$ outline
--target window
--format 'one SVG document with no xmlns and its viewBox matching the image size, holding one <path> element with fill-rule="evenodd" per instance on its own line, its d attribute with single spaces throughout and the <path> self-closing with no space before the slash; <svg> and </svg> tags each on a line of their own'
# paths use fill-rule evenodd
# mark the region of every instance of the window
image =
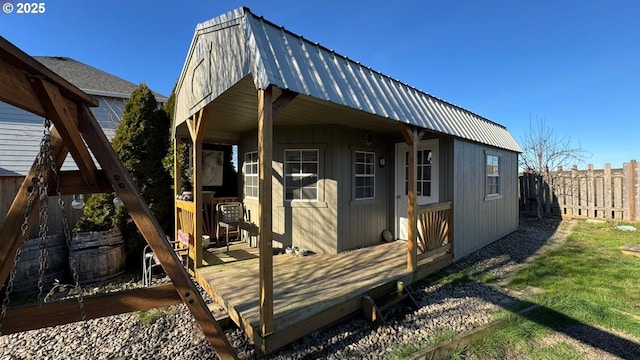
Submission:
<svg viewBox="0 0 640 360">
<path fill-rule="evenodd" d="M 500 160 L 499 156 L 486 154 L 486 195 L 498 195 L 500 192 L 500 179 L 499 172 Z"/>
<path fill-rule="evenodd" d="M 285 200 L 290 201 L 297 200 L 316 201 L 318 197 L 318 175 L 319 153 L 318 149 L 294 149 L 296 150 L 287 149 L 285 152 L 285 162 L 284 166 L 285 180 Z"/>
<path fill-rule="evenodd" d="M 429 149 L 418 149 L 416 161 L 417 163 L 417 172 L 416 176 L 417 180 L 416 192 L 416 196 L 431 196 L 432 170 L 432 151 Z M 408 195 L 408 152 L 405 152 L 405 195 Z"/>
<path fill-rule="evenodd" d="M 355 153 L 355 200 L 366 199 L 375 199 L 375 153 L 371 152 L 357 151 Z"/>
<path fill-rule="evenodd" d="M 258 153 L 256 152 L 249 152 L 245 153 L 244 160 L 244 191 L 245 197 L 250 198 L 258 198 L 259 194 L 259 186 Z"/>
</svg>

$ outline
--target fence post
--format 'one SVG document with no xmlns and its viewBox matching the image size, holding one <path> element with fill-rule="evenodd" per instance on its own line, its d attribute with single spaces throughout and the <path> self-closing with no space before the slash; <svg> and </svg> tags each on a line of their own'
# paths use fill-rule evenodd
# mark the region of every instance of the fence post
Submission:
<svg viewBox="0 0 640 360">
<path fill-rule="evenodd" d="M 550 185 L 551 178 L 549 174 L 549 171 L 547 167 L 545 167 L 543 181 L 543 188 L 544 192 L 543 195 L 544 213 L 549 214 L 551 214 L 551 205 L 552 199 Z"/>
<path fill-rule="evenodd" d="M 639 183 L 640 177 L 638 174 L 639 169 L 638 169 L 636 160 L 631 160 L 629 164 L 629 178 L 628 182 L 629 186 L 629 196 L 628 200 L 629 204 L 629 221 L 640 220 L 640 204 Z"/>
<path fill-rule="evenodd" d="M 593 164 L 589 164 L 587 167 L 587 217 L 595 218 L 595 188 L 593 168 L 594 168 Z"/>
<path fill-rule="evenodd" d="M 613 218 L 612 213 L 612 184 L 611 171 L 611 167 L 610 163 L 604 163 L 604 177 L 603 181 L 604 187 L 604 206 L 605 218 Z"/>
<path fill-rule="evenodd" d="M 572 216 L 577 217 L 580 213 L 579 209 L 580 189 L 580 182 L 578 176 L 578 170 L 577 165 L 573 165 L 571 171 L 571 180 L 570 185 L 571 183 L 572 211 Z"/>
</svg>

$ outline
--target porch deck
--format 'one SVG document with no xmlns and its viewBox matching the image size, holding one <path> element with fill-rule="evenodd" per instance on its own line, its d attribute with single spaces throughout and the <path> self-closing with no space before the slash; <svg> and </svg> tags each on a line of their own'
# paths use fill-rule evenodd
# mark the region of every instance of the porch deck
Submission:
<svg viewBox="0 0 640 360">
<path fill-rule="evenodd" d="M 259 264 L 257 249 L 248 247 L 244 244 L 234 244 L 227 255 L 222 248 L 205 253 L 203 261 L 212 265 L 199 268 L 195 271 L 196 279 L 216 302 L 226 310 L 232 320 L 252 338 L 260 354 L 269 353 L 309 333 L 361 309 L 362 295 L 377 297 L 391 291 L 399 279 L 407 285 L 452 263 L 452 254 L 439 254 L 418 260 L 418 270 L 414 273 L 407 270 L 407 247 L 405 242 L 392 242 L 339 254 L 314 254 L 303 257 L 284 254 L 273 256 L 274 302 L 275 331 L 264 337 L 260 336 L 259 291 Z"/>
</svg>

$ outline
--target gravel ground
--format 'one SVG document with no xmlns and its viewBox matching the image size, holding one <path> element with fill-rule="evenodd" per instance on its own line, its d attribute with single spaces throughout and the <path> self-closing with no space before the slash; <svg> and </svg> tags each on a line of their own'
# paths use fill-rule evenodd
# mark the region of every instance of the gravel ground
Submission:
<svg viewBox="0 0 640 360">
<path fill-rule="evenodd" d="M 373 326 L 358 315 L 351 316 L 331 326 L 305 336 L 266 358 L 271 359 L 389 359 L 395 349 L 428 342 L 443 334 L 461 333 L 491 322 L 493 313 L 512 301 L 517 294 L 503 292 L 498 289 L 475 283 L 438 285 L 424 281 L 410 286 L 418 304 L 418 310 L 398 305 L 387 311 L 388 324 Z M 81 324 L 72 324 L 0 337 L 0 359 L 109 359 L 120 358 L 135 359 L 142 358 L 165 359 L 216 359 L 215 354 L 184 305 L 177 305 L 159 311 L 158 319 L 150 325 L 141 324 L 140 314 L 126 314 L 88 321 L 86 327 Z M 569 228 L 563 225 L 557 232 L 558 221 L 538 221 L 521 220 L 519 230 L 459 261 L 447 271 L 485 272 L 499 279 L 505 279 L 536 254 L 562 241 Z M 231 329 L 226 332 L 228 338 L 241 359 L 255 359 L 252 345 L 239 329 Z M 583 347 L 588 358 L 607 358 L 608 353 L 578 343 Z"/>
</svg>

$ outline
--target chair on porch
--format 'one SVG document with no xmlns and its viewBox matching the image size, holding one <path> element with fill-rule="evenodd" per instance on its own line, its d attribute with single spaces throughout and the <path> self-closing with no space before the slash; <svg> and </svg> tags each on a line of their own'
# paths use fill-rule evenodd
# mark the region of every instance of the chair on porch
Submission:
<svg viewBox="0 0 640 360">
<path fill-rule="evenodd" d="M 230 202 L 228 203 L 220 203 L 216 205 L 216 211 L 218 218 L 216 225 L 216 242 L 219 242 L 221 233 L 224 228 L 227 251 L 229 251 L 229 232 L 236 232 L 238 237 L 240 237 L 240 226 L 244 221 L 244 208 L 242 202 Z"/>
<path fill-rule="evenodd" d="M 150 246 L 146 245 L 143 249 L 142 258 L 142 262 L 143 274 L 142 278 L 143 282 L 143 286 L 150 286 L 153 278 L 153 269 L 162 265 L 156 255 L 152 250 Z M 174 251 L 184 266 L 188 266 L 188 257 L 190 240 L 189 239 L 190 235 L 179 230 L 178 240 L 172 241 L 167 238 L 168 242 L 173 245 Z M 184 259 L 186 254 L 186 260 L 182 260 Z"/>
</svg>

